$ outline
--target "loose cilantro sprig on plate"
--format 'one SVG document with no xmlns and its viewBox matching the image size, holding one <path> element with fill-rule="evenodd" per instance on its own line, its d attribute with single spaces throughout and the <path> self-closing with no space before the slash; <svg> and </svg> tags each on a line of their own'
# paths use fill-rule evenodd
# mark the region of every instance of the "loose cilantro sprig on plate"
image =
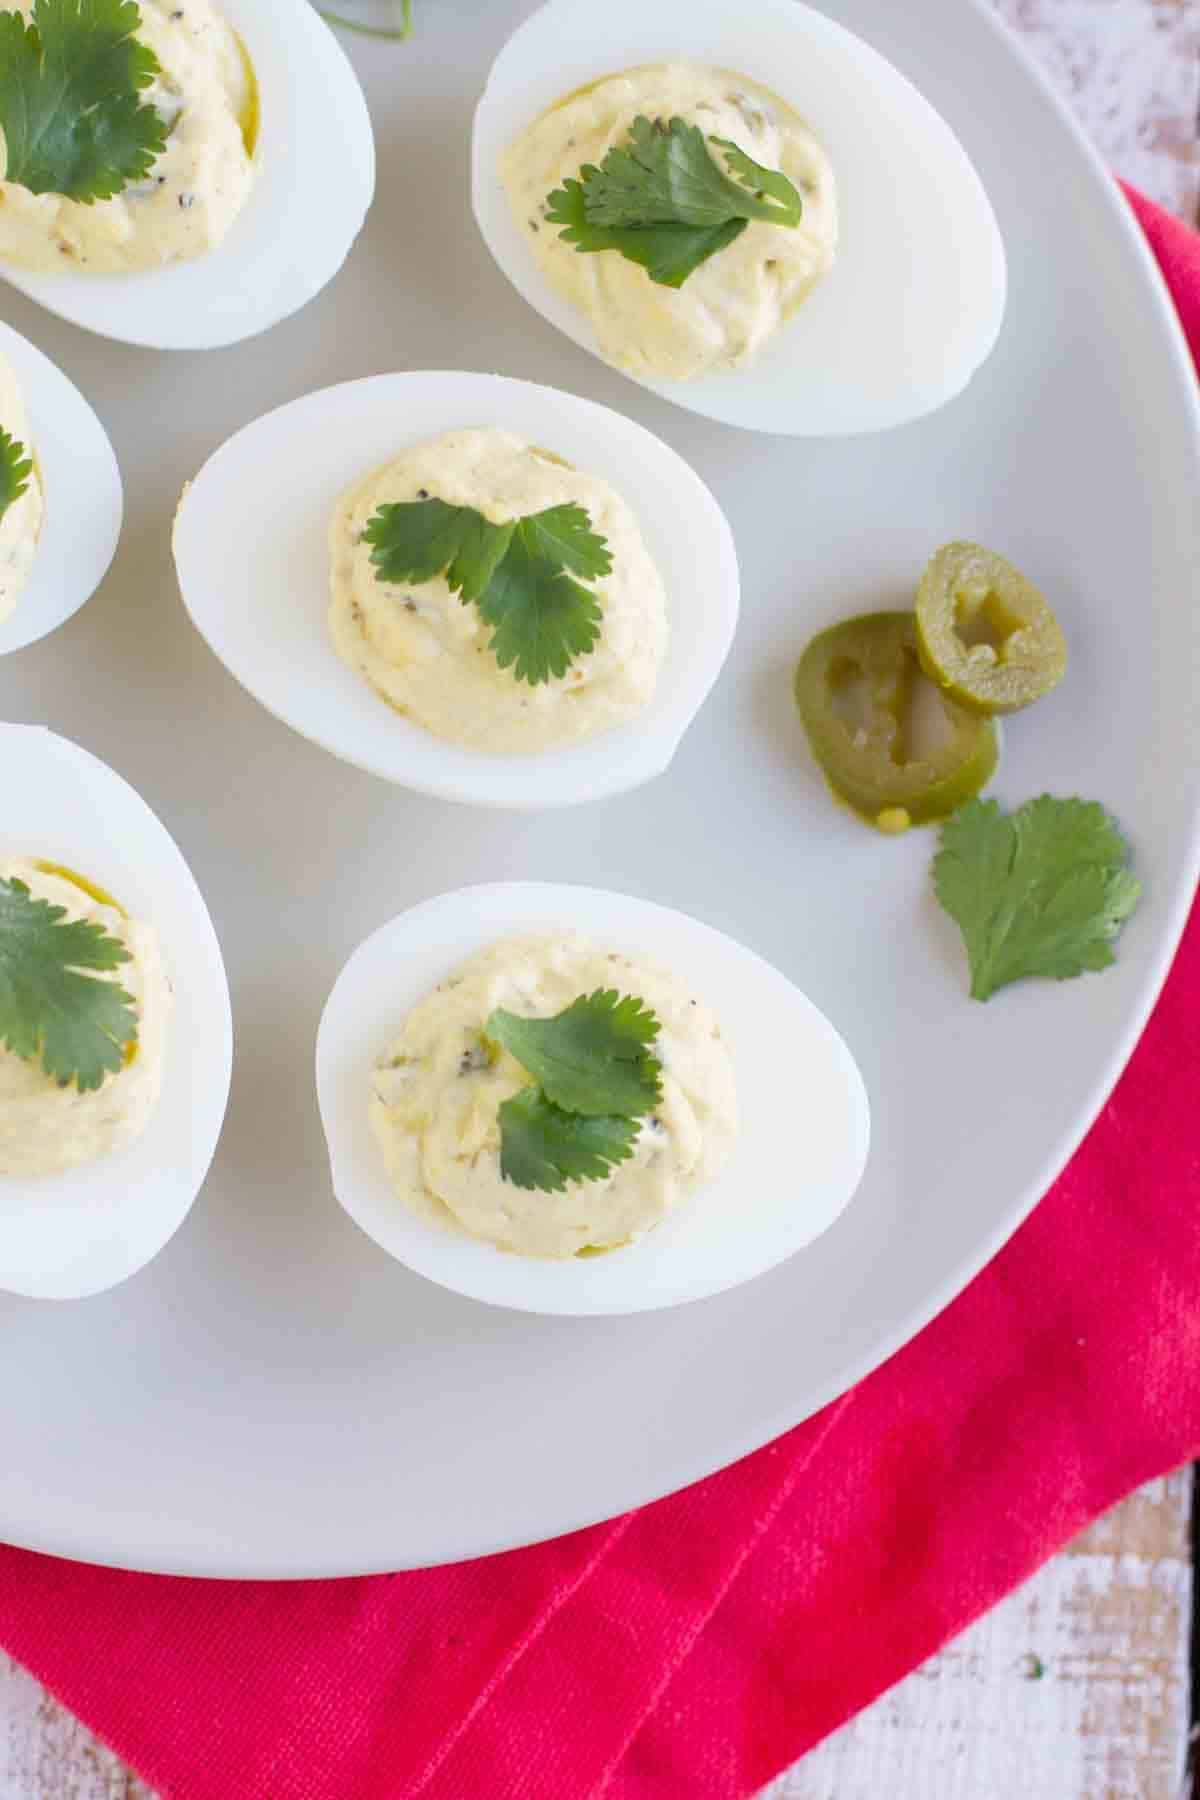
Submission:
<svg viewBox="0 0 1200 1800">
<path fill-rule="evenodd" d="M 1030 976 L 1065 979 L 1109 967 L 1115 960 L 1112 944 L 1139 899 L 1141 884 L 1128 868 L 1128 847 L 1118 827 L 1098 803 L 1042 795 L 1005 816 L 996 801 L 970 800 L 945 823 L 932 870 L 939 902 L 960 926 L 969 959 L 971 996 L 983 1001 L 1005 984 Z"/>
<path fill-rule="evenodd" d="M 599 1180 L 632 1155 L 641 1122 L 661 1100 L 661 1063 L 652 1051 L 660 1029 L 656 1016 L 637 998 L 599 989 L 572 1002 L 565 1010 L 550 1019 L 528 1019 L 497 1008 L 486 1021 L 485 1037 L 509 1051 L 536 1080 L 500 1106 L 502 1177 L 520 1188 L 559 1192 L 571 1181 Z"/>
<path fill-rule="evenodd" d="M 98 978 L 130 960 L 130 954 L 121 941 L 95 922 L 68 919 L 64 908 L 34 897 L 26 884 L 15 878 L 0 881 L 0 1044 L 28 1062 L 39 1061 L 46 1073 L 63 1088 L 73 1082 L 82 1093 L 99 1087 L 107 1074 L 121 1071 L 128 1048 L 138 1040 L 133 998 L 117 982 Z"/>
<path fill-rule="evenodd" d="M 9 507 L 27 491 L 32 464 L 24 445 L 0 427 L 0 520 Z"/>
<path fill-rule="evenodd" d="M 625 142 L 610 149 L 600 165 L 584 164 L 577 179 L 568 179 L 548 197 L 546 218 L 575 249 L 583 254 L 613 249 L 644 268 L 655 283 L 677 288 L 707 259 L 734 241 L 754 219 L 793 229 L 800 223 L 802 196 L 787 177 L 757 163 L 728 139 L 706 138 L 699 128 L 676 116 L 667 121 L 635 118 Z M 710 144 L 724 157 L 728 173 L 709 151 Z"/>
<path fill-rule="evenodd" d="M 139 97 L 161 70 L 153 51 L 133 36 L 142 19 L 134 0 L 36 0 L 28 24 L 21 13 L 0 11 L 0 121 L 6 152 L 3 178 L 37 194 L 54 193 L 86 204 L 114 197 L 131 183 L 144 178 L 166 145 L 166 126 L 155 109 Z"/>
<path fill-rule="evenodd" d="M 363 531 L 379 580 L 390 583 L 425 582 L 441 574 L 465 603 L 474 603 L 492 631 L 489 645 L 501 668 L 512 668 L 515 679 L 535 685 L 563 675 L 576 659 L 592 650 L 599 637 L 601 614 L 594 592 L 572 577 L 594 580 L 610 572 L 612 563 L 605 539 L 592 530 L 588 512 L 576 504 L 563 504 L 498 525 L 474 509 L 432 499 L 381 504 Z"/>
</svg>

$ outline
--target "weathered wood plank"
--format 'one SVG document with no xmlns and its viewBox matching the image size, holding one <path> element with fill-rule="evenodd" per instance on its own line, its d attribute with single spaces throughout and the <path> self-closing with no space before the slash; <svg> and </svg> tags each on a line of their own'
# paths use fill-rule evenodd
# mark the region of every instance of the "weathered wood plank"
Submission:
<svg viewBox="0 0 1200 1800">
<path fill-rule="evenodd" d="M 1178 1800 L 1188 1728 L 1188 1637 L 1191 1597 L 1189 1542 L 1190 1476 L 1181 1473 L 1132 1497 L 939 1654 L 771 1786 L 771 1800 L 1002 1800 Z"/>
<path fill-rule="evenodd" d="M 153 1800 L 152 1793 L 21 1667 L 0 1652 L 0 1800 Z"/>
</svg>

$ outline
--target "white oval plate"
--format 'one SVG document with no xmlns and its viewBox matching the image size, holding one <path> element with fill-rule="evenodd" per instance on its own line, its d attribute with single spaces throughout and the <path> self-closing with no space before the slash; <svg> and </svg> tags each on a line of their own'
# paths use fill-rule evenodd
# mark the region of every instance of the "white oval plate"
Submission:
<svg viewBox="0 0 1200 1800">
<path fill-rule="evenodd" d="M 738 615 L 738 570 L 732 535 L 717 503 L 686 463 L 668 446 L 620 414 L 549 387 L 460 371 L 420 371 L 381 376 L 307 394 L 245 427 L 206 462 L 182 499 L 173 536 L 182 595 L 195 625 L 232 674 L 274 715 L 347 762 L 421 793 L 480 806 L 538 810 L 610 797 L 662 774 L 721 670 Z M 490 755 L 440 739 L 397 714 L 334 650 L 329 631 L 329 520 L 344 489 L 412 445 L 462 426 L 508 429 L 613 485 L 629 501 L 665 586 L 671 634 L 654 696 L 627 725 L 536 755 Z"/>
<path fill-rule="evenodd" d="M 364 96 L 338 41 L 306 0 L 219 0 L 220 8 L 244 42 L 258 79 L 261 114 L 254 184 L 245 206 L 221 244 L 201 258 L 128 274 L 45 274 L 0 264 L 0 276 L 51 312 L 82 328 L 122 342 L 163 349 L 207 349 L 231 344 L 262 332 L 305 305 L 334 277 L 354 242 L 372 198 L 375 176 L 374 142 Z"/>
<path fill-rule="evenodd" d="M 29 432 L 45 494 L 45 509 L 34 562 L 14 611 L 0 623 L 0 656 L 26 648 L 66 622 L 89 599 L 108 571 L 120 536 L 123 508 L 121 477 L 112 445 L 92 407 L 66 375 L 42 352 L 9 326 L 0 322 L 0 351 L 11 364 L 20 380 L 29 419 Z"/>
<path fill-rule="evenodd" d="M 127 1279 L 155 1257 L 180 1225 L 201 1189 L 217 1143 L 229 1090 L 232 1050 L 230 1002 L 220 950 L 201 892 L 175 842 L 144 800 L 114 771 L 70 741 L 46 731 L 0 723 L 0 761 L 5 799 L 0 828 L 0 856 L 30 856 L 75 868 L 113 894 L 130 916 L 154 924 L 173 996 L 161 1093 L 144 1134 L 118 1154 L 37 1182 L 0 1178 L 0 1291 L 68 1301 L 97 1294 Z"/>
<path fill-rule="evenodd" d="M 999 346 L 959 402 L 895 434 L 833 442 L 756 438 L 683 413 L 534 322 L 471 228 L 466 188 L 470 115 L 493 57 L 526 10 L 526 0 L 436 0 L 408 47 L 352 42 L 392 173 L 332 297 L 264 339 L 213 358 L 129 359 L 97 340 L 73 342 L 72 372 L 103 404 L 124 464 L 131 515 L 111 579 L 70 630 L 0 667 L 0 716 L 55 720 L 133 777 L 184 846 L 219 926 L 238 1019 L 238 1056 L 226 1128 L 202 1200 L 152 1267 L 110 1295 L 65 1308 L 0 1297 L 0 1351 L 8 1368 L 38 1372 L 0 1389 L 0 1538 L 86 1558 L 201 1574 L 311 1576 L 439 1562 L 542 1538 L 631 1507 L 716 1469 L 795 1423 L 864 1374 L 950 1300 L 1021 1222 L 1096 1114 L 1146 1018 L 1178 934 L 1197 869 L 1199 608 L 1182 602 L 1200 587 L 1200 443 L 1194 378 L 1147 251 L 1117 190 L 987 13 L 969 0 L 835 0 L 834 13 L 910 75 L 957 132 L 990 191 L 1010 255 L 1010 304 Z M 169 526 L 182 483 L 238 427 L 298 393 L 397 364 L 485 366 L 584 393 L 663 434 L 718 493 L 737 537 L 745 600 L 726 671 L 664 777 L 618 800 L 536 816 L 448 808 L 353 771 L 273 721 L 204 651 L 172 591 Z M 356 944 L 403 908 L 453 888 L 507 879 L 586 883 L 673 905 L 750 946 L 808 994 L 852 1045 L 872 1101 L 872 1158 L 854 1202 L 815 1244 L 745 1287 L 684 1307 L 626 1318 L 542 1319 L 477 1305 L 406 1271 L 368 1241 L 333 1200 L 311 1068 L 317 1021 L 336 974 Z M 1011 724 L 997 793 L 1015 803 L 1045 787 L 1102 797 L 1129 828 L 1147 891 L 1108 973 L 967 1002 L 961 944 L 928 893 L 929 835 L 884 841 L 832 808 L 805 752 L 790 695 L 791 664 L 811 632 L 848 610 L 905 603 L 931 547 L 959 533 L 993 544 L 1044 585 L 1065 620 L 1073 666 L 1060 692 Z"/>
<path fill-rule="evenodd" d="M 730 938 L 679 912 L 620 894 L 572 885 L 516 882 L 469 888 L 433 898 L 384 925 L 354 952 L 339 976 L 322 1016 L 315 1055 L 318 1092 L 337 1197 L 368 1236 L 411 1269 L 474 1299 L 535 1313 L 586 1316 L 651 1311 L 714 1295 L 771 1269 L 823 1233 L 849 1201 L 862 1176 L 870 1136 L 866 1093 L 852 1056 L 830 1022 L 777 971 Z M 366 1116 L 371 1068 L 409 1010 L 471 954 L 508 935 L 567 929 L 671 971 L 713 1008 L 736 1063 L 740 1124 L 731 1159 L 722 1172 L 636 1245 L 564 1264 L 514 1256 L 420 1218 L 397 1201 Z M 779 1055 L 779 1045 L 791 1040 L 791 1055 Z"/>
</svg>

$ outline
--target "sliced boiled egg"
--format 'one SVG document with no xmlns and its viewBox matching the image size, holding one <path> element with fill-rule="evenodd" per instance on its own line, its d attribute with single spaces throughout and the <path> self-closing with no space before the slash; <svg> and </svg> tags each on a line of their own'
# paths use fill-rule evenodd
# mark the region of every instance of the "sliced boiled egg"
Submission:
<svg viewBox="0 0 1200 1800">
<path fill-rule="evenodd" d="M 850 1201 L 863 1174 L 869 1141 L 869 1104 L 857 1065 L 833 1026 L 783 975 L 744 946 L 683 913 L 628 896 L 569 884 L 506 883 L 463 889 L 426 901 L 385 924 L 356 949 L 335 983 L 318 1028 L 315 1078 L 336 1197 L 356 1223 L 388 1253 L 419 1274 L 470 1298 L 522 1311 L 578 1315 L 631 1313 L 674 1305 L 733 1287 L 779 1264 L 824 1232 Z M 514 1254 L 468 1234 L 446 1214 L 411 1208 L 394 1190 L 368 1116 L 373 1072 L 412 1008 L 480 951 L 503 940 L 546 933 L 580 933 L 591 946 L 660 968 L 684 983 L 715 1016 L 735 1070 L 737 1131 L 716 1177 L 683 1197 L 661 1222 L 619 1249 L 552 1260 Z M 551 1209 L 557 1196 L 548 1192 L 533 1197 Z"/>
<path fill-rule="evenodd" d="M 137 793 L 109 767 L 69 741 L 39 727 L 0 724 L 0 765 L 6 801 L 0 831 L 0 867 L 27 863 L 53 877 L 59 892 L 103 903 L 110 915 L 134 921 L 152 934 L 168 991 L 152 1033 L 148 1005 L 125 1071 L 109 1076 L 101 1094 L 119 1111 L 122 1079 L 138 1070 L 140 1057 L 162 1054 L 161 1081 L 146 1121 L 131 1142 L 55 1173 L 0 1174 L 0 1289 L 32 1297 L 66 1299 L 96 1294 L 126 1279 L 156 1256 L 182 1222 L 205 1180 L 223 1121 L 230 1082 L 232 1043 L 230 1002 L 221 952 L 205 903 L 183 857 L 164 826 Z M 78 1128 L 72 1119 L 73 1104 L 97 1098 L 46 1080 L 44 1097 L 54 1116 L 66 1097 L 60 1136 Z M 21 1144 L 7 1144 L 9 1166 L 22 1165 Z M 23 1084 L 21 1105 L 29 1108 L 28 1082 Z"/>
<path fill-rule="evenodd" d="M 292 402 L 248 425 L 216 451 L 185 491 L 175 523 L 174 550 L 181 591 L 193 622 L 235 678 L 275 716 L 349 763 L 422 793 L 483 806 L 524 809 L 556 807 L 620 793 L 663 773 L 721 669 L 735 630 L 739 573 L 730 528 L 711 493 L 679 455 L 639 425 L 601 406 L 537 384 L 460 371 L 399 373 L 342 384 Z M 609 485 L 630 505 L 665 592 L 668 636 L 651 697 L 628 721 L 588 737 L 540 750 L 500 753 L 440 737 L 401 714 L 336 652 L 330 634 L 330 523 L 345 491 L 407 450 L 452 432 L 507 432 Z M 405 591 L 397 588 L 395 606 L 406 605 Z"/>
<path fill-rule="evenodd" d="M 362 226 L 375 186 L 374 138 L 361 86 L 334 34 L 306 0 L 200 0 L 174 7 L 145 0 L 166 80 L 147 92 L 167 123 L 167 147 L 144 181 L 126 188 L 112 201 L 74 210 L 90 215 L 63 229 L 62 270 L 24 267 L 19 258 L 4 259 L 0 230 L 0 274 L 32 299 L 83 329 L 125 342 L 161 349 L 200 349 L 227 345 L 260 333 L 305 305 L 336 275 Z M 203 59 L 224 32 L 223 20 L 234 34 L 222 56 L 224 86 L 237 88 L 237 121 L 244 147 L 225 155 L 213 143 L 222 122 L 204 116 L 219 90 Z M 102 243 L 89 255 L 88 233 L 119 239 L 152 230 L 166 259 L 150 267 L 111 271 L 111 245 Z M 196 224 L 203 219 L 214 241 L 197 254 Z M 179 36 L 178 80 L 167 61 L 173 38 Z"/>
<path fill-rule="evenodd" d="M 75 386 L 43 353 L 7 325 L 0 323 L 0 428 L 22 445 L 31 468 L 25 493 L 0 517 L 0 655 L 31 645 L 69 619 L 99 586 L 114 555 L 122 524 L 122 485 L 115 455 L 102 424 Z"/>
<path fill-rule="evenodd" d="M 494 258 L 525 300 L 578 344 L 598 354 L 597 317 L 610 361 L 646 386 L 698 413 L 748 429 L 797 435 L 838 435 L 883 429 L 928 413 L 958 394 L 994 348 L 1006 303 L 1006 263 L 997 223 L 981 181 L 953 132 L 909 81 L 872 48 L 833 20 L 794 0 L 761 0 L 742 8 L 720 0 L 617 0 L 599 9 L 586 0 L 551 0 L 515 31 L 496 58 L 474 118 L 472 188 L 476 220 Z M 551 284 L 533 251 L 556 226 L 535 210 L 532 187 L 518 217 L 501 175 L 514 144 L 566 101 L 579 105 L 588 128 L 585 152 L 572 129 L 549 158 L 542 141 L 534 167 L 553 167 L 552 186 L 580 174 L 573 159 L 601 161 L 610 113 L 591 92 L 610 77 L 628 76 L 632 110 L 653 109 L 654 78 L 665 64 L 727 74 L 730 106 L 707 108 L 720 131 L 753 130 L 764 119 L 798 116 L 817 143 L 799 152 L 794 173 L 808 193 L 813 280 L 788 313 L 751 357 L 683 379 L 656 379 L 671 346 L 663 343 L 694 292 L 698 341 L 724 323 L 735 342 L 777 280 L 771 242 L 790 250 L 800 231 L 756 223 L 675 290 L 657 283 L 613 249 L 573 254 L 586 264 L 625 261 L 619 282 L 593 267 L 579 281 L 590 316 Z"/>
</svg>

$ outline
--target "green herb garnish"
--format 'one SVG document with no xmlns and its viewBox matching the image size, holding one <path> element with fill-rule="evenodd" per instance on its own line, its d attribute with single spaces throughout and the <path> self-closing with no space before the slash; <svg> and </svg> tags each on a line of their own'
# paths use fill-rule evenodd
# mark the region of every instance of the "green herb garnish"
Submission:
<svg viewBox="0 0 1200 1800">
<path fill-rule="evenodd" d="M 636 117 L 625 142 L 610 149 L 600 165 L 584 164 L 577 179 L 568 179 L 548 197 L 546 220 L 561 227 L 560 236 L 582 254 L 613 250 L 643 267 L 654 282 L 677 289 L 707 259 L 734 241 L 754 219 L 793 229 L 801 221 L 802 196 L 785 175 L 761 166 L 727 139 L 705 137 L 699 128 L 676 116 L 667 121 Z M 730 172 L 722 168 L 709 149 L 709 143 L 722 154 Z"/>
<path fill-rule="evenodd" d="M 55 193 L 86 204 L 111 198 L 147 175 L 166 143 L 166 126 L 155 109 L 138 98 L 161 71 L 153 51 L 134 37 L 142 18 L 134 0 L 36 0 L 28 24 L 21 13 L 0 11 L 0 122 L 6 150 L 4 179 L 38 194 Z"/>
<path fill-rule="evenodd" d="M 363 531 L 379 581 L 392 583 L 425 582 L 441 575 L 465 603 L 474 603 L 492 631 L 489 646 L 501 668 L 512 668 L 515 679 L 535 685 L 564 674 L 575 660 L 595 647 L 602 617 L 594 592 L 572 577 L 596 579 L 610 572 L 612 563 L 605 539 L 593 531 L 588 513 L 579 505 L 563 504 L 498 526 L 475 510 L 432 499 L 380 505 Z"/>
<path fill-rule="evenodd" d="M 82 1093 L 100 1087 L 107 1073 L 117 1073 L 123 1067 L 129 1047 L 138 1041 L 133 998 L 117 982 L 98 978 L 132 959 L 124 944 L 96 922 L 68 919 L 65 908 L 33 897 L 26 883 L 0 879 L 0 1044 L 26 1061 L 36 1061 L 60 1087 L 74 1083 Z"/>
<path fill-rule="evenodd" d="M 570 1181 L 585 1181 L 606 1178 L 617 1164 L 631 1157 L 639 1125 L 637 1120 L 618 1116 L 580 1116 L 556 1107 L 537 1086 L 528 1086 L 500 1106 L 502 1177 L 517 1187 L 548 1192 L 562 1192 Z"/>
<path fill-rule="evenodd" d="M 536 1080 L 500 1106 L 502 1177 L 520 1188 L 562 1192 L 568 1182 L 602 1179 L 631 1155 L 641 1122 L 661 1100 L 661 1063 L 651 1050 L 660 1030 L 658 1019 L 639 999 L 599 989 L 572 1002 L 564 1011 L 550 1019 L 527 1019 L 497 1008 L 484 1026 L 487 1039 L 506 1048 Z"/>
<path fill-rule="evenodd" d="M 0 427 L 0 520 L 10 506 L 27 491 L 32 468 L 32 463 L 24 445 Z"/>
<path fill-rule="evenodd" d="M 660 1029 L 655 1015 L 633 996 L 619 996 L 614 990 L 602 990 L 577 999 L 561 1013 L 550 1019 L 523 1018 L 499 1008 L 492 1013 L 485 1028 L 487 1037 L 505 1047 L 537 1079 L 549 1100 L 569 1112 L 591 1116 L 618 1114 L 635 1117 L 650 1111 L 661 1097 L 660 1065 L 649 1049 Z"/>
<path fill-rule="evenodd" d="M 1128 868 L 1128 845 L 1115 823 L 1098 803 L 1042 795 L 1005 816 L 996 801 L 970 800 L 945 823 L 933 865 L 934 888 L 941 904 L 960 926 L 969 959 L 971 996 L 983 1001 L 1005 984 L 1030 976 L 1066 979 L 1110 966 L 1116 959 L 1111 945 L 1139 899 L 1141 884 Z"/>
</svg>

